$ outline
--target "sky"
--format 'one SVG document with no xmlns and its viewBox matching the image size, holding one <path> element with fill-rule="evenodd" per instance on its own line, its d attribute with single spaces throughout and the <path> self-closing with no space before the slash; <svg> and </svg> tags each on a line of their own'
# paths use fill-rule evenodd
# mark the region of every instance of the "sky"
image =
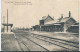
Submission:
<svg viewBox="0 0 80 52">
<path fill-rule="evenodd" d="M 13 27 L 29 27 L 39 24 L 39 20 L 41 20 L 43 16 L 47 16 L 48 14 L 52 17 L 54 17 L 54 19 L 57 19 L 62 16 L 61 15 L 62 13 L 64 17 L 68 17 L 69 10 L 70 12 L 71 10 L 71 15 L 77 22 L 79 19 L 79 1 L 77 0 L 1 0 L 1 16 L 2 20 L 1 18 L 3 24 L 4 19 L 6 24 L 6 22 L 7 18 L 6 20 L 7 16 L 7 8 L 8 10 L 8 17 L 9 23 L 12 23 L 13 25 Z"/>
</svg>

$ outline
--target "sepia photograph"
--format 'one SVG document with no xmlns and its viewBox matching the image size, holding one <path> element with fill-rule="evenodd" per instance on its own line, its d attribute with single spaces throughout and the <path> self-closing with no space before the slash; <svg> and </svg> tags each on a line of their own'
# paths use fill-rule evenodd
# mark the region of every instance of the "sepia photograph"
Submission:
<svg viewBox="0 0 80 52">
<path fill-rule="evenodd" d="M 1 0 L 1 51 L 79 51 L 79 0 Z"/>
</svg>

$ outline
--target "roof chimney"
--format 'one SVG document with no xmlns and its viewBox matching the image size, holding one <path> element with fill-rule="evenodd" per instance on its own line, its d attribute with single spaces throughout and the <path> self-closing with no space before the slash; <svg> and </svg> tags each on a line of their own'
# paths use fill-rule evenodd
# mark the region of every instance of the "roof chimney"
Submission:
<svg viewBox="0 0 80 52">
<path fill-rule="evenodd" d="M 61 18 L 63 18 L 63 14 L 61 14 Z"/>
<path fill-rule="evenodd" d="M 71 17 L 71 12 L 69 10 L 69 17 Z"/>
</svg>

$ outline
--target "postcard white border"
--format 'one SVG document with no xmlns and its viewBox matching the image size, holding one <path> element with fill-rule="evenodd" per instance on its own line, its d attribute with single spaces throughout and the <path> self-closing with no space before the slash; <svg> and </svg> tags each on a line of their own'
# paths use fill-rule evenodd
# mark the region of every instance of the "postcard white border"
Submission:
<svg viewBox="0 0 80 52">
<path fill-rule="evenodd" d="M 0 0 L 0 20 L 1 20 L 1 0 Z M 79 0 L 79 19 L 80 19 L 80 0 Z M 0 51 L 1 51 L 1 35 L 0 35 Z M 80 41 L 79 41 L 79 51 L 80 51 Z M 1 27 L 1 21 L 0 21 L 0 27 Z M 0 34 L 1 34 L 1 28 L 0 28 Z M 79 34 L 79 40 L 80 40 L 80 34 Z M 79 23 L 80 23 L 80 20 L 79 20 Z M 79 27 L 80 27 L 80 24 L 79 24 Z M 80 30 L 80 28 L 79 29 Z M 79 32 L 80 33 L 80 31 Z"/>
<path fill-rule="evenodd" d="M 1 50 L 1 20 L 0 22 L 0 52 Z M 1 19 L 1 0 L 0 1 L 0 21 Z"/>
<path fill-rule="evenodd" d="M 79 24 L 80 22 L 80 0 L 79 1 Z M 80 50 L 80 31 L 79 32 L 79 52 Z M 80 27 L 80 23 L 79 26 Z M 78 29 L 80 30 L 80 28 Z"/>
</svg>

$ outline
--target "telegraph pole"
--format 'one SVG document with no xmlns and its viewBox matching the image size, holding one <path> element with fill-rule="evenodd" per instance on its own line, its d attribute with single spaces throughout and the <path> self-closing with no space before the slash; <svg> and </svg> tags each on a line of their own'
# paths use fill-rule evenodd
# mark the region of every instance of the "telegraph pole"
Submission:
<svg viewBox="0 0 80 52">
<path fill-rule="evenodd" d="M 8 8 L 7 10 L 7 33 L 8 31 Z"/>
</svg>

